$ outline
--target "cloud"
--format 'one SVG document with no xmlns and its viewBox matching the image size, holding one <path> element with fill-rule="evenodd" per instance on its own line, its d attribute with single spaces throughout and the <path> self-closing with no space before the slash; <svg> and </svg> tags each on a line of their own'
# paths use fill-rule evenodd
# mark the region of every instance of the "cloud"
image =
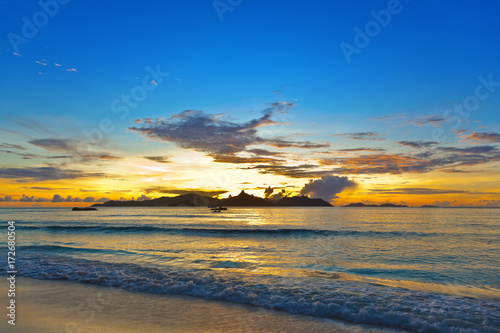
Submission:
<svg viewBox="0 0 500 333">
<path fill-rule="evenodd" d="M 311 163 L 298 165 L 290 165 L 278 160 L 268 164 L 258 164 L 245 169 L 256 169 L 262 174 L 272 174 L 295 178 L 316 178 L 331 174 L 391 174 L 414 173 L 424 173 L 436 170 L 447 172 L 467 172 L 467 170 L 461 170 L 457 167 L 477 165 L 496 161 L 500 161 L 500 154 L 495 146 L 477 146 L 464 148 L 450 147 L 443 147 L 417 154 L 365 154 L 357 156 L 347 157 L 325 158 L 318 159 L 316 164 Z"/>
<path fill-rule="evenodd" d="M 70 69 L 66 69 L 66 71 L 72 72 L 76 72 L 78 71 L 74 68 L 68 68 Z"/>
<path fill-rule="evenodd" d="M 371 193 L 376 194 L 395 194 L 418 195 L 425 195 L 446 194 L 500 194 L 495 192 L 484 192 L 461 190 L 438 189 L 430 188 L 395 188 L 393 189 L 375 189 L 371 190 Z"/>
<path fill-rule="evenodd" d="M 373 154 L 354 157 L 331 159 L 324 159 L 319 161 L 323 165 L 336 165 L 340 167 L 331 170 L 331 172 L 343 174 L 382 174 L 386 173 L 393 174 L 398 174 L 406 172 L 418 172 L 418 173 L 430 171 L 432 165 L 430 161 L 411 156 L 384 154 Z"/>
<path fill-rule="evenodd" d="M 441 207 L 447 207 L 451 205 L 451 203 L 447 200 L 443 201 L 434 201 L 433 205 Z"/>
<path fill-rule="evenodd" d="M 348 177 L 342 176 L 326 175 L 321 177 L 321 179 L 314 180 L 310 180 L 301 190 L 300 195 L 308 195 L 314 198 L 321 198 L 327 201 L 330 201 L 335 198 L 338 198 L 337 194 L 341 193 L 343 191 L 347 188 L 354 187 L 357 185 L 354 181 L 348 179 Z"/>
<path fill-rule="evenodd" d="M 339 152 L 357 152 L 362 151 L 377 152 L 381 152 L 386 151 L 386 149 L 380 148 L 366 148 L 362 147 L 360 148 L 355 148 L 339 149 L 334 151 Z"/>
<path fill-rule="evenodd" d="M 449 169 L 442 169 L 438 170 L 441 172 L 448 173 L 471 173 L 471 171 L 462 170 L 451 168 Z"/>
<path fill-rule="evenodd" d="M 348 139 L 357 140 L 381 141 L 386 140 L 385 138 L 381 138 L 378 133 L 374 132 L 356 132 L 358 133 L 338 134 L 334 134 L 330 136 L 339 137 L 343 137 Z"/>
<path fill-rule="evenodd" d="M 299 141 L 301 142 L 285 140 L 285 139 L 279 137 L 275 137 L 275 138 L 264 139 L 260 139 L 260 143 L 279 148 L 303 148 L 307 149 L 316 148 L 325 148 L 330 147 L 330 144 L 324 143 L 321 144 L 313 143 L 309 141 Z"/>
<path fill-rule="evenodd" d="M 220 116 L 206 114 L 202 111 L 197 111 L 189 110 L 173 116 L 167 120 L 160 118 L 155 121 L 147 118 L 140 120 L 141 127 L 130 127 L 129 129 L 144 136 L 163 141 L 175 143 L 182 148 L 195 150 L 214 155 L 232 154 L 243 151 L 247 146 L 258 143 L 262 140 L 257 133 L 257 127 L 278 124 L 270 119 L 273 114 L 271 110 L 266 111 L 262 117 L 250 121 L 246 123 L 240 124 L 220 119 Z"/>
<path fill-rule="evenodd" d="M 48 202 L 52 201 L 50 199 L 42 198 L 40 197 L 36 198 L 33 196 L 26 196 L 24 193 L 21 198 L 20 197 L 19 202 Z"/>
<path fill-rule="evenodd" d="M 441 115 L 430 115 L 432 116 L 427 116 L 418 118 L 414 120 L 408 121 L 406 123 L 421 127 L 424 126 L 431 125 L 435 127 L 441 127 L 447 120 Z"/>
<path fill-rule="evenodd" d="M 66 197 L 67 198 L 63 200 L 66 202 L 82 202 L 82 199 L 78 197 L 73 198 L 71 195 L 69 195 Z"/>
<path fill-rule="evenodd" d="M 191 193 L 196 194 L 203 196 L 213 197 L 214 196 L 229 192 L 226 190 L 217 190 L 195 189 L 181 189 L 169 187 L 154 186 L 143 189 L 147 193 L 145 194 L 153 193 L 172 194 L 176 195 L 191 194 Z"/>
<path fill-rule="evenodd" d="M 497 147 L 493 146 L 476 146 L 472 147 L 465 148 L 449 147 L 442 147 L 436 148 L 439 150 L 445 152 L 467 153 L 476 154 L 480 154 L 489 153 L 497 150 Z"/>
<path fill-rule="evenodd" d="M 48 64 L 40 61 L 35 61 L 36 63 L 41 65 L 45 66 Z"/>
<path fill-rule="evenodd" d="M 29 143 L 36 146 L 44 149 L 48 151 L 52 151 L 67 154 L 62 156 L 51 156 L 47 158 L 72 158 L 77 157 L 82 161 L 94 159 L 111 160 L 122 159 L 122 157 L 114 156 L 108 153 L 103 152 L 99 152 L 91 154 L 84 150 L 80 149 L 79 145 L 80 141 L 71 139 L 49 138 L 44 138 L 40 139 L 36 139 L 29 141 Z"/>
<path fill-rule="evenodd" d="M 500 200 L 480 200 L 479 203 L 480 203 L 485 207 L 500 207 Z"/>
<path fill-rule="evenodd" d="M 79 170 L 66 170 L 60 169 L 53 167 L 27 167 L 25 168 L 0 168 L 0 178 L 13 179 L 18 182 L 24 182 L 31 181 L 33 182 L 44 181 L 66 179 L 72 179 L 88 177 L 101 177 L 106 174 L 100 173 L 86 173 Z"/>
<path fill-rule="evenodd" d="M 284 154 L 280 152 L 275 152 L 264 149 L 249 149 L 245 151 L 256 155 L 265 156 L 279 156 Z"/>
<path fill-rule="evenodd" d="M 286 177 L 295 178 L 318 178 L 333 173 L 329 170 L 312 170 L 319 167 L 315 164 L 305 164 L 293 166 L 287 165 L 272 165 L 260 164 L 258 165 L 252 166 L 245 169 L 254 169 L 259 170 L 259 174 L 268 174 L 281 175 Z"/>
<path fill-rule="evenodd" d="M 95 198 L 93 197 L 89 197 L 91 196 L 87 197 L 84 199 L 83 198 L 83 202 L 88 202 L 90 203 L 95 202 Z"/>
<path fill-rule="evenodd" d="M 6 143 L 2 143 L 4 144 L 0 144 L 0 148 L 10 149 L 14 149 L 25 150 L 27 149 L 19 145 Z"/>
<path fill-rule="evenodd" d="M 19 156 L 23 158 L 24 159 L 28 159 L 39 158 L 43 156 L 33 154 L 20 152 L 8 150 L 0 150 L 0 152 L 7 154 L 11 154 Z"/>
<path fill-rule="evenodd" d="M 260 127 L 273 125 L 284 124 L 270 119 L 274 114 L 285 113 L 292 107 L 294 103 L 280 102 L 273 103 L 271 108 L 264 110 L 262 116 L 244 123 L 238 123 L 222 118 L 222 115 L 216 115 L 206 114 L 202 111 L 187 110 L 168 119 L 162 118 L 157 119 L 145 118 L 134 120 L 139 126 L 129 127 L 130 130 L 152 139 L 167 142 L 171 142 L 182 148 L 202 152 L 219 160 L 224 160 L 223 156 L 231 156 L 244 151 L 250 146 L 259 144 L 283 148 L 301 148 L 306 149 L 328 147 L 328 144 L 318 144 L 307 141 L 293 141 L 280 137 L 263 138 L 257 133 Z"/>
<path fill-rule="evenodd" d="M 144 156 L 144 158 L 155 162 L 162 163 L 170 163 L 171 161 L 167 160 L 170 158 L 167 156 Z"/>
<path fill-rule="evenodd" d="M 473 132 L 473 133 L 466 135 L 462 135 L 461 138 L 466 140 L 477 141 L 493 142 L 495 143 L 500 142 L 500 133 L 491 132 L 485 133 Z"/>
<path fill-rule="evenodd" d="M 149 197 L 143 194 L 141 194 L 141 196 L 137 198 L 137 201 L 140 201 L 151 200 L 151 197 Z"/>
<path fill-rule="evenodd" d="M 75 151 L 75 147 L 78 141 L 69 139 L 47 138 L 42 139 L 37 139 L 29 141 L 30 144 L 43 148 L 50 151 L 64 152 L 71 151 Z"/>
<path fill-rule="evenodd" d="M 400 114 L 396 114 L 384 116 L 376 117 L 377 118 L 373 118 L 370 120 L 381 121 L 389 121 L 394 119 L 395 118 L 404 118 L 404 116 L 401 112 Z"/>
<path fill-rule="evenodd" d="M 0 202 L 10 202 L 15 201 L 17 200 L 13 200 L 12 197 L 13 196 L 6 196 L 2 197 L 4 198 L 0 197 Z"/>
<path fill-rule="evenodd" d="M 264 157 L 244 157 L 232 155 L 210 155 L 208 156 L 212 157 L 214 162 L 225 163 L 233 163 L 238 164 L 247 163 L 251 164 L 252 163 L 275 163 L 282 160 L 272 158 Z"/>
<path fill-rule="evenodd" d="M 58 194 L 54 194 L 53 198 L 52 198 L 51 202 L 55 203 L 59 202 L 63 202 L 66 200 Z"/>
<path fill-rule="evenodd" d="M 398 141 L 398 144 L 405 146 L 407 146 L 418 149 L 421 148 L 425 148 L 430 147 L 436 144 L 438 144 L 438 142 L 432 141 L 409 141 L 403 140 L 405 141 Z"/>
</svg>

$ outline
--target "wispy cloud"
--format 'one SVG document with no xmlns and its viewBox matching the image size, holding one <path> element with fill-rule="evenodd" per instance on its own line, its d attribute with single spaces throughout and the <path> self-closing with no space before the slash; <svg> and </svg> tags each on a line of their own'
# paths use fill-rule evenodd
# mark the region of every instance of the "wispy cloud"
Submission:
<svg viewBox="0 0 500 333">
<path fill-rule="evenodd" d="M 154 187 L 149 187 L 142 190 L 147 194 L 152 193 L 156 193 L 176 195 L 189 194 L 191 193 L 210 197 L 222 194 L 229 192 L 225 190 L 209 190 L 205 189 L 187 188 L 181 189 L 172 187 L 152 186 Z"/>
<path fill-rule="evenodd" d="M 441 147 L 437 148 L 437 150 L 445 152 L 450 152 L 466 154 L 481 154 L 493 152 L 498 150 L 497 147 L 488 145 L 486 146 L 476 146 L 464 148 L 454 147 Z"/>
<path fill-rule="evenodd" d="M 212 157 L 214 162 L 223 163 L 232 163 L 239 164 L 250 163 L 248 164 L 257 163 L 275 163 L 283 161 L 284 160 L 267 157 L 247 157 L 232 155 L 208 155 Z"/>
<path fill-rule="evenodd" d="M 0 178 L 13 179 L 17 182 L 36 182 L 65 179 L 71 179 L 91 177 L 102 177 L 106 175 L 102 173 L 87 173 L 80 170 L 66 170 L 53 167 L 28 167 L 24 168 L 0 168 Z"/>
<path fill-rule="evenodd" d="M 465 140 L 476 141 L 490 142 L 494 142 L 495 143 L 500 142 L 500 133 L 491 132 L 483 133 L 477 132 L 473 132 L 473 133 L 466 135 L 462 135 L 461 138 Z"/>
<path fill-rule="evenodd" d="M 280 152 L 278 152 L 270 151 L 265 149 L 249 149 L 245 151 L 260 156 L 279 156 L 284 154 Z"/>
<path fill-rule="evenodd" d="M 391 189 L 374 189 L 369 192 L 376 194 L 398 194 L 421 195 L 425 195 L 446 194 L 500 194 L 500 192 L 486 192 L 462 190 L 441 189 L 429 188 L 395 188 Z"/>
<path fill-rule="evenodd" d="M 409 141 L 403 140 L 405 141 L 398 141 L 398 144 L 405 146 L 407 146 L 418 149 L 423 148 L 431 147 L 432 146 L 438 144 L 438 142 L 432 141 Z"/>
<path fill-rule="evenodd" d="M 10 154 L 22 157 L 22 159 L 31 159 L 38 158 L 42 157 L 42 156 L 34 154 L 22 152 L 17 151 L 5 150 L 0 150 L 1 153 L 6 154 Z"/>
<path fill-rule="evenodd" d="M 352 152 L 359 152 L 363 151 L 374 152 L 382 152 L 386 151 L 386 149 L 380 148 L 369 148 L 362 147 L 358 148 L 353 148 L 339 149 L 332 151 L 335 152 L 347 152 L 345 153 Z"/>
<path fill-rule="evenodd" d="M 0 148 L 13 149 L 25 150 L 27 149 L 22 146 L 14 144 L 5 143 L 1 144 L 0 143 Z"/>
<path fill-rule="evenodd" d="M 378 133 L 370 131 L 371 132 L 360 132 L 354 133 L 340 134 L 336 134 L 330 135 L 336 137 L 341 137 L 354 140 L 363 140 L 378 141 L 382 141 L 386 140 L 385 138 L 381 138 Z"/>
<path fill-rule="evenodd" d="M 89 154 L 87 151 L 79 151 L 78 146 L 79 141 L 71 139 L 49 138 L 44 138 L 40 139 L 33 139 L 28 142 L 33 145 L 44 149 L 50 151 L 67 154 L 66 155 L 56 156 L 51 156 L 47 158 L 76 158 L 80 161 L 93 160 L 91 159 L 109 160 L 113 160 L 122 159 L 122 157 L 112 155 L 106 152 L 98 152 Z"/>
<path fill-rule="evenodd" d="M 144 158 L 155 162 L 162 163 L 171 163 L 168 156 L 144 156 Z"/>
<path fill-rule="evenodd" d="M 412 124 L 416 126 L 421 127 L 429 125 L 431 125 L 435 127 L 440 127 L 444 125 L 447 121 L 448 120 L 441 115 L 429 115 L 431 116 L 426 116 L 422 117 L 412 120 L 405 122 L 408 124 Z"/>
<path fill-rule="evenodd" d="M 390 121 L 394 119 L 400 119 L 405 117 L 404 114 L 400 113 L 399 114 L 395 114 L 373 118 L 370 120 L 381 121 Z"/>
<path fill-rule="evenodd" d="M 216 162 L 239 163 L 249 163 L 250 159 L 256 159 L 237 155 L 245 151 L 251 152 L 250 146 L 257 145 L 265 145 L 280 148 L 296 148 L 307 149 L 328 147 L 329 144 L 292 140 L 282 137 L 262 137 L 258 131 L 261 126 L 281 125 L 285 123 L 274 121 L 271 116 L 280 113 L 286 113 L 295 104 L 286 102 L 273 103 L 271 108 L 264 110 L 262 116 L 244 123 L 237 123 L 224 118 L 220 115 L 206 114 L 202 111 L 187 110 L 168 119 L 161 118 L 154 120 L 150 118 L 137 119 L 135 122 L 140 126 L 130 127 L 129 129 L 146 137 L 156 140 L 174 143 L 182 148 L 202 152 L 209 156 L 213 157 Z M 256 163 L 260 162 L 257 158 Z"/>
</svg>

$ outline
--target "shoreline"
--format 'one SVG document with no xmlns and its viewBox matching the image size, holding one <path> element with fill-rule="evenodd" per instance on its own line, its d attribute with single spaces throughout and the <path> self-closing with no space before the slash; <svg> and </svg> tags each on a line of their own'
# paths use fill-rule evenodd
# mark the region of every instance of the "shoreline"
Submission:
<svg viewBox="0 0 500 333">
<path fill-rule="evenodd" d="M 41 280 L 19 276 L 16 279 L 16 326 L 9 325 L 5 317 L 0 324 L 0 331 L 21 333 L 106 332 L 112 333 L 153 332 L 300 332 L 308 331 L 321 332 L 399 332 L 398 330 L 353 324 L 331 319 L 292 314 L 282 311 L 264 309 L 258 307 L 229 302 L 208 300 L 189 296 L 151 294 L 130 292 L 122 289 L 60 280 Z M 3 305 L 8 303 L 7 293 L 2 291 L 0 298 Z M 7 291 L 7 281 L 3 275 L 0 285 L 2 290 Z"/>
</svg>

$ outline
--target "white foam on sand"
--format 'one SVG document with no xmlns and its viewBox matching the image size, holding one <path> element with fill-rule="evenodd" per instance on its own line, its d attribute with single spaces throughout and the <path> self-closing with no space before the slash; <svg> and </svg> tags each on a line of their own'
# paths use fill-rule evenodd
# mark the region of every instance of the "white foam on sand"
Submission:
<svg viewBox="0 0 500 333">
<path fill-rule="evenodd" d="M 387 332 L 387 328 L 381 329 L 366 326 L 354 325 L 332 320 L 299 315 L 294 315 L 284 312 L 264 309 L 257 307 L 226 302 L 206 300 L 187 296 L 160 295 L 143 293 L 134 293 L 120 289 L 65 281 L 48 281 L 22 277 L 18 277 L 16 283 L 16 327 L 7 324 L 6 307 L 2 307 L 5 313 L 0 323 L 0 332 L 32 333 L 93 332 L 125 333 L 132 332 L 345 332 Z M 7 294 L 8 286 L 6 278 L 2 276 L 0 284 L 0 304 L 8 305 L 9 300 Z"/>
</svg>

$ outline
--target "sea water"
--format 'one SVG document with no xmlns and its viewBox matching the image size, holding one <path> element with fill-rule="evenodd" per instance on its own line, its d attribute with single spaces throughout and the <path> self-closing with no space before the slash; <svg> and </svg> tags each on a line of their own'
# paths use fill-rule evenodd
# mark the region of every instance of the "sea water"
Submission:
<svg viewBox="0 0 500 333">
<path fill-rule="evenodd" d="M 67 280 L 122 288 L 134 292 L 189 295 L 203 298 L 235 302 L 300 314 L 331 318 L 357 323 L 398 328 L 418 332 L 500 332 L 500 209 L 406 208 L 232 208 L 221 213 L 213 213 L 207 208 L 145 208 L 103 207 L 96 211 L 72 211 L 68 208 L 1 208 L 0 213 L 7 234 L 7 221 L 16 220 L 17 242 L 16 256 L 18 275 L 43 279 Z M 6 275 L 7 265 L 1 265 L 0 274 Z M 6 246 L 0 250 L 5 259 L 7 253 Z"/>
</svg>

